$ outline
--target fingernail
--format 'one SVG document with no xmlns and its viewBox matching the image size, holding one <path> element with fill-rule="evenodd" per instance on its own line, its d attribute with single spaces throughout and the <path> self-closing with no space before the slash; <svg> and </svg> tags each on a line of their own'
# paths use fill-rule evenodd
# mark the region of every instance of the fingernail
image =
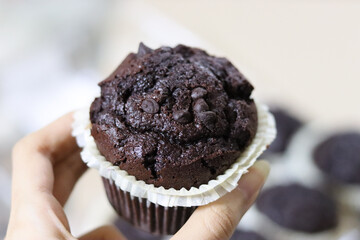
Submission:
<svg viewBox="0 0 360 240">
<path fill-rule="evenodd" d="M 259 192 L 265 181 L 268 175 L 270 170 L 270 166 L 268 162 L 263 160 L 259 161 L 257 161 L 249 170 L 249 172 L 242 176 L 238 184 L 238 188 L 242 191 L 246 200 L 249 201 L 253 198 L 253 196 Z"/>
</svg>

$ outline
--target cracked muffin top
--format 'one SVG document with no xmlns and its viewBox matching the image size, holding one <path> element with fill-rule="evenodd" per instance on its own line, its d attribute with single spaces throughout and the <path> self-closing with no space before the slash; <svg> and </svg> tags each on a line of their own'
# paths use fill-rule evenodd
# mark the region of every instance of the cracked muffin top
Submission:
<svg viewBox="0 0 360 240">
<path fill-rule="evenodd" d="M 164 47 L 153 50 L 140 43 L 138 53 L 130 53 L 114 72 L 106 79 L 99 83 L 101 90 L 101 96 L 95 99 L 90 108 L 90 118 L 92 125 L 91 133 L 101 154 L 109 161 L 137 179 L 142 180 L 157 187 L 172 188 L 176 189 L 196 187 L 207 183 L 221 174 L 233 164 L 254 137 L 257 129 L 257 112 L 255 103 L 251 98 L 253 87 L 243 75 L 226 59 L 208 55 L 205 51 L 195 48 L 179 45 L 174 48 Z"/>
</svg>

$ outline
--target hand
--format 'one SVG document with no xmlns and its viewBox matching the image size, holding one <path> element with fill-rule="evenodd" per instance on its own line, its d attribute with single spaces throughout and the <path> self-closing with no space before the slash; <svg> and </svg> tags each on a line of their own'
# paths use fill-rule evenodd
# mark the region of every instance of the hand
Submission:
<svg viewBox="0 0 360 240">
<path fill-rule="evenodd" d="M 72 234 L 63 208 L 76 182 L 87 168 L 80 158 L 80 150 L 77 146 L 75 140 L 71 135 L 72 114 L 68 114 L 46 127 L 25 137 L 16 144 L 13 150 L 13 162 L 12 205 L 6 240 L 25 239 L 76 239 Z M 250 170 L 250 172 L 243 176 L 236 189 L 213 203 L 198 208 L 183 227 L 174 235 L 173 239 L 228 239 L 243 215 L 254 201 L 268 174 L 269 170 L 268 163 L 259 160 Z M 81 240 L 112 239 L 126 239 L 117 229 L 111 226 L 103 226 L 79 238 Z"/>
<path fill-rule="evenodd" d="M 254 202 L 264 183 L 269 173 L 270 168 L 268 162 L 264 161 L 257 161 L 249 170 L 249 172 L 241 177 L 237 187 L 231 192 L 216 201 L 204 206 L 198 207 L 185 224 L 174 236 L 171 240 L 191 239 L 218 240 L 229 239 L 232 235 L 236 227 L 243 216 Z"/>
<path fill-rule="evenodd" d="M 65 215 L 63 208 L 75 184 L 80 176 L 84 173 L 87 168 L 80 158 L 80 150 L 77 146 L 75 140 L 71 135 L 72 114 L 68 114 L 46 127 L 37 132 L 25 137 L 16 144 L 13 150 L 13 158 L 12 205 L 6 240 L 31 239 L 76 239 L 71 235 L 69 224 Z M 122 239 L 120 233 L 114 228 L 108 226 L 97 229 L 90 233 L 79 239 Z"/>
</svg>

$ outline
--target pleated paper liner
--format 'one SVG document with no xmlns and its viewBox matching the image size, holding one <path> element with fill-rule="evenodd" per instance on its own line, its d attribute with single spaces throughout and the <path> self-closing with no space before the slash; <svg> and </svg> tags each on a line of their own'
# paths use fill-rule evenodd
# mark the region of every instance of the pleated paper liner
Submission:
<svg viewBox="0 0 360 240">
<path fill-rule="evenodd" d="M 193 187 L 188 190 L 184 188 L 177 190 L 172 188 L 168 189 L 161 187 L 156 187 L 152 184 L 147 184 L 143 181 L 136 180 L 134 176 L 128 175 L 127 172 L 107 161 L 100 153 L 91 134 L 91 124 L 89 118 L 89 108 L 78 111 L 74 114 L 73 133 L 77 140 L 78 145 L 83 148 L 81 153 L 82 159 L 89 167 L 97 169 L 103 178 L 107 194 L 110 202 L 119 215 L 126 219 L 135 225 L 147 231 L 160 234 L 173 234 L 185 223 L 197 206 L 205 205 L 218 199 L 235 188 L 240 178 L 247 170 L 266 149 L 274 139 L 276 134 L 275 122 L 273 117 L 266 106 L 261 104 L 257 103 L 258 119 L 258 130 L 252 142 L 243 152 L 234 164 L 223 174 L 205 184 L 197 188 Z"/>
<path fill-rule="evenodd" d="M 135 197 L 131 196 L 129 192 L 122 191 L 113 181 L 106 178 L 103 178 L 106 193 L 111 204 L 118 214 L 133 225 L 148 232 L 159 235 L 168 235 L 175 234 L 180 229 L 195 210 L 197 206 L 191 207 L 165 207 L 151 202 L 144 198 Z"/>
</svg>

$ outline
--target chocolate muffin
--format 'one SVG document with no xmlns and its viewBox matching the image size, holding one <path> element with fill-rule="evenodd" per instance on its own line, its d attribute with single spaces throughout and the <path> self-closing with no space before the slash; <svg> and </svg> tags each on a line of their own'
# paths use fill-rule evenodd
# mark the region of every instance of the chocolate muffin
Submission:
<svg viewBox="0 0 360 240">
<path fill-rule="evenodd" d="M 138 52 L 129 54 L 116 70 L 106 79 L 99 83 L 101 90 L 101 96 L 95 99 L 91 106 L 90 115 L 92 126 L 91 133 L 101 154 L 109 161 L 137 179 L 158 187 L 181 189 L 185 188 L 198 187 L 221 174 L 233 164 L 243 151 L 251 142 L 257 130 L 257 108 L 251 96 L 253 87 L 245 77 L 226 59 L 208 55 L 205 51 L 195 48 L 179 45 L 174 48 L 164 47 L 153 50 L 140 43 Z"/>
<path fill-rule="evenodd" d="M 277 135 L 274 141 L 264 154 L 264 155 L 268 154 L 279 153 L 284 153 L 292 137 L 296 132 L 302 125 L 302 122 L 293 115 L 286 111 L 286 110 L 279 108 L 273 108 L 272 107 L 271 112 L 275 118 L 276 125 L 277 131 Z"/>
<path fill-rule="evenodd" d="M 262 236 L 252 231 L 245 231 L 236 229 L 234 233 L 230 239 L 231 240 L 264 240 L 266 239 Z"/>
<path fill-rule="evenodd" d="M 360 132 L 350 131 L 336 134 L 331 136 L 319 144 L 314 150 L 313 154 L 313 158 L 317 166 L 329 176 L 333 179 L 341 182 L 355 184 L 360 184 Z"/>
<path fill-rule="evenodd" d="M 290 184 L 292 185 L 280 186 L 276 186 L 265 190 L 259 197 L 256 203 L 256 205 L 260 211 L 273 221 L 285 228 L 308 233 L 316 233 L 335 228 L 338 223 L 338 219 L 335 201 L 318 191 L 296 184 Z"/>
</svg>

